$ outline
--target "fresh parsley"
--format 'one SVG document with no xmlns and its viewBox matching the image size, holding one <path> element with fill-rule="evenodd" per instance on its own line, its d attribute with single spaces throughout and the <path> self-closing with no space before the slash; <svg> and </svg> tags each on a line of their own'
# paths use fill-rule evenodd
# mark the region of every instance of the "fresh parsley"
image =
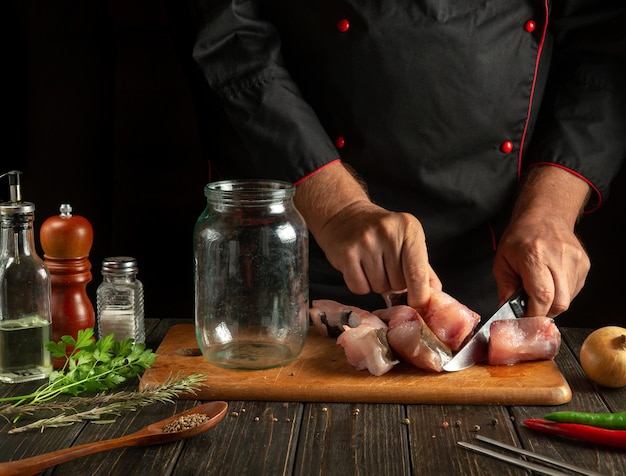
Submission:
<svg viewBox="0 0 626 476">
<path fill-rule="evenodd" d="M 10 397 L 0 398 L 0 403 L 14 402 L 13 407 L 25 404 L 35 404 L 48 401 L 62 394 L 78 395 L 84 392 L 96 392 L 112 389 L 129 379 L 142 373 L 154 363 L 156 355 L 142 343 L 135 343 L 133 339 L 115 340 L 113 333 L 96 341 L 92 327 L 78 331 L 76 340 L 72 336 L 64 335 L 58 343 L 50 342 L 45 345 L 53 357 L 66 359 L 64 366 L 59 370 L 51 372 L 48 382 L 30 394 Z M 65 353 L 71 348 L 70 354 Z"/>
</svg>

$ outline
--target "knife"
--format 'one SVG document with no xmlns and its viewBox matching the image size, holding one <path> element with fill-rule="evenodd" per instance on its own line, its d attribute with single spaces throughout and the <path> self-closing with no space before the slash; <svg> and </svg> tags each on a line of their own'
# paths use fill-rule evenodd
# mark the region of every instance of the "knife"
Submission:
<svg viewBox="0 0 626 476">
<path fill-rule="evenodd" d="M 522 317 L 527 307 L 528 296 L 522 287 L 517 292 L 512 295 L 493 315 L 469 341 L 461 350 L 456 353 L 452 359 L 443 366 L 443 369 L 447 371 L 459 371 L 470 367 L 477 363 L 483 362 L 487 360 L 488 345 L 490 334 L 490 327 L 493 322 L 505 319 L 513 319 Z"/>
</svg>

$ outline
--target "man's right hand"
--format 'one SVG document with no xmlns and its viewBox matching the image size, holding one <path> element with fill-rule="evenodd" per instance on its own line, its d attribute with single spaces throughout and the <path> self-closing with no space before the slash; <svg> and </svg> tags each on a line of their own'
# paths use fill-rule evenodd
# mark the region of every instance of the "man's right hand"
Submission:
<svg viewBox="0 0 626 476">
<path fill-rule="evenodd" d="M 389 291 L 407 289 L 408 304 L 419 311 L 424 310 L 430 298 L 431 288 L 441 290 L 442 285 L 429 263 L 424 232 L 419 220 L 410 214 L 388 211 L 372 203 L 356 178 L 338 161 L 321 170 L 298 185 L 294 202 L 332 266 L 342 273 L 347 287 L 356 294 L 365 294 L 372 292 L 382 294 Z"/>
</svg>

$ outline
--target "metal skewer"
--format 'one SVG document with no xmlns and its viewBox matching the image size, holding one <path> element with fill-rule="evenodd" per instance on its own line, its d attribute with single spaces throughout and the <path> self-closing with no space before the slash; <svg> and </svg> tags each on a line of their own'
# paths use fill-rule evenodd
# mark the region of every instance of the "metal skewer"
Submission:
<svg viewBox="0 0 626 476">
<path fill-rule="evenodd" d="M 463 447 L 510 463 L 548 476 L 567 476 L 567 474 L 552 468 L 537 464 L 513 457 L 476 445 L 458 440 L 457 444 Z M 605 476 L 600 473 L 583 468 L 564 462 L 503 443 L 480 435 L 476 435 L 476 439 L 525 456 L 541 461 L 588 476 Z"/>
</svg>

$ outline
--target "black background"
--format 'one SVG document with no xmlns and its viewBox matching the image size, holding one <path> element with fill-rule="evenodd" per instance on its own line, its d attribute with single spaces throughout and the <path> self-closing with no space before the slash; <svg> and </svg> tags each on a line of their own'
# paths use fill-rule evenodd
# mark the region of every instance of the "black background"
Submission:
<svg viewBox="0 0 626 476">
<path fill-rule="evenodd" d="M 22 199 L 36 203 L 36 237 L 44 219 L 57 214 L 60 203 L 71 203 L 75 213 L 91 221 L 95 236 L 90 258 L 94 278 L 87 288 L 92 300 L 101 277 L 100 266 L 105 256 L 128 255 L 138 258 L 140 279 L 144 283 L 146 316 L 193 318 L 193 225 L 205 206 L 203 187 L 211 178 L 208 165 L 213 150 L 206 134 L 198 133 L 220 118 L 214 111 L 194 108 L 195 77 L 189 58 L 189 31 L 185 28 L 184 1 L 168 0 L 54 0 L 10 0 L 3 3 L 2 36 L 4 91 L 3 150 L 0 171 L 22 170 Z M 626 262 L 626 173 L 623 168 L 603 209 L 583 219 L 579 232 L 593 261 L 586 287 L 557 322 L 561 325 L 596 327 L 604 325 L 626 325 L 624 305 Z M 8 199 L 4 182 L 0 189 L 0 199 Z"/>
</svg>

